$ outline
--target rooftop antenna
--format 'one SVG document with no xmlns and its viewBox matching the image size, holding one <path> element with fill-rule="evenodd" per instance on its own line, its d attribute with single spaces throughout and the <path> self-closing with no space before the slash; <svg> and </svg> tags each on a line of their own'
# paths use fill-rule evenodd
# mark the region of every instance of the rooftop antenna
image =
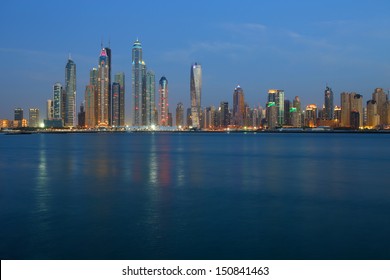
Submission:
<svg viewBox="0 0 390 280">
<path fill-rule="evenodd" d="M 68 59 L 71 60 L 71 53 L 69 53 Z"/>
</svg>

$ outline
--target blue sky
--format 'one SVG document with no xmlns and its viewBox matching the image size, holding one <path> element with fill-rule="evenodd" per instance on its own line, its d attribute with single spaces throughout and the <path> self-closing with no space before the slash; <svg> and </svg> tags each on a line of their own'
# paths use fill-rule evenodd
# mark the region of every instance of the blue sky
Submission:
<svg viewBox="0 0 390 280">
<path fill-rule="evenodd" d="M 38 107 L 44 117 L 46 100 L 52 98 L 52 85 L 58 81 L 64 84 L 64 69 L 70 52 L 77 66 L 77 108 L 83 99 L 85 87 L 89 78 L 89 69 L 97 66 L 101 40 L 107 45 L 110 39 L 113 58 L 112 73 L 123 71 L 126 75 L 126 116 L 130 116 L 131 74 L 131 46 L 138 37 L 143 46 L 144 58 L 148 68 L 155 71 L 157 82 L 163 74 L 168 78 L 170 111 L 174 112 L 178 101 L 189 106 L 189 80 L 191 63 L 199 62 L 203 69 L 202 106 L 218 105 L 220 101 L 227 101 L 231 104 L 234 87 L 239 83 L 244 90 L 246 102 L 252 107 L 265 104 L 268 88 L 285 89 L 286 99 L 293 99 L 297 94 L 304 105 L 312 103 L 322 106 L 324 89 L 327 83 L 332 87 L 335 94 L 335 104 L 339 104 L 339 94 L 343 91 L 352 91 L 362 94 L 367 102 L 376 87 L 390 88 L 390 1 L 258 1 L 241 0 L 237 1 L 114 1 L 15 1 L 3 0 L 1 6 L 0 27 L 0 95 L 0 118 L 13 118 L 13 109 L 18 106 L 23 108 Z"/>
</svg>

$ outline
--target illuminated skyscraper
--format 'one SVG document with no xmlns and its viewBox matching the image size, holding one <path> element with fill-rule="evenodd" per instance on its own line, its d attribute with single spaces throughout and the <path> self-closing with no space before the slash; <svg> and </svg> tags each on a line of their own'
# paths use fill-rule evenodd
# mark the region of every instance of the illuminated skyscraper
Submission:
<svg viewBox="0 0 390 280">
<path fill-rule="evenodd" d="M 59 120 L 62 119 L 62 111 L 61 111 L 63 107 L 62 104 L 62 95 L 63 89 L 61 84 L 57 82 L 57 83 L 54 84 L 53 89 L 53 119 Z"/>
<path fill-rule="evenodd" d="M 37 108 L 30 108 L 29 111 L 29 127 L 39 127 L 39 117 L 40 119 L 39 113 L 39 109 Z"/>
<path fill-rule="evenodd" d="M 220 115 L 220 122 L 219 120 L 220 127 L 225 128 L 227 128 L 229 124 L 230 126 L 229 108 L 228 102 L 224 102 L 224 101 L 220 103 L 220 112 L 219 117 Z"/>
<path fill-rule="evenodd" d="M 283 126 L 284 122 L 284 92 L 285 91 L 281 90 L 272 89 L 268 91 L 268 103 L 272 102 L 276 103 L 274 105 L 270 107 L 267 104 L 267 108 L 276 107 L 277 115 L 277 126 Z"/>
<path fill-rule="evenodd" d="M 351 127 L 351 112 L 359 113 L 359 125 L 363 127 L 363 96 L 359 94 L 357 94 L 353 92 L 351 93 L 344 92 L 342 93 L 341 94 L 341 119 L 340 126 L 343 127 Z M 356 119 L 357 114 L 354 114 L 354 118 Z M 357 121 L 355 121 L 354 125 L 356 125 Z"/>
<path fill-rule="evenodd" d="M 184 107 L 183 103 L 179 102 L 177 105 L 176 110 L 176 126 L 179 127 L 184 127 Z"/>
<path fill-rule="evenodd" d="M 69 127 L 73 127 L 76 126 L 76 70 L 76 65 L 73 60 L 69 58 L 65 68 L 65 92 L 66 96 L 65 107 L 65 116 L 64 125 Z"/>
<path fill-rule="evenodd" d="M 192 127 L 196 128 L 200 128 L 201 106 L 201 99 L 202 77 L 202 72 L 201 65 L 200 65 L 196 63 L 191 66 L 190 79 L 190 89 L 191 111 L 191 117 Z"/>
<path fill-rule="evenodd" d="M 334 116 L 334 112 L 333 97 L 333 93 L 331 88 L 327 86 L 324 93 L 325 101 L 325 107 L 324 116 L 323 116 L 325 120 L 333 120 Z"/>
<path fill-rule="evenodd" d="M 88 128 L 94 128 L 97 124 L 97 92 L 98 74 L 98 70 L 97 68 L 93 68 L 90 72 L 90 81 L 89 85 L 86 86 L 85 95 L 85 126 Z"/>
<path fill-rule="evenodd" d="M 158 107 L 159 109 L 158 113 L 159 119 L 159 125 L 162 126 L 168 126 L 168 81 L 164 76 L 160 79 L 159 84 L 159 103 Z"/>
<path fill-rule="evenodd" d="M 109 92 L 110 88 L 109 81 L 109 59 L 105 48 L 103 48 L 100 53 L 99 60 L 98 68 L 97 87 L 97 114 L 96 118 L 98 126 L 110 126 L 109 120 L 110 110 L 109 102 L 110 96 Z"/>
<path fill-rule="evenodd" d="M 371 100 L 367 101 L 367 126 L 371 128 L 374 128 L 380 124 L 380 116 L 377 111 L 377 102 L 374 100 Z"/>
<path fill-rule="evenodd" d="M 112 86 L 112 126 L 116 126 L 115 127 L 119 126 L 119 116 L 120 110 L 119 112 L 120 100 L 120 84 L 115 82 L 114 82 Z"/>
<path fill-rule="evenodd" d="M 305 126 L 310 127 L 316 127 L 317 125 L 317 113 L 318 115 L 317 107 L 315 104 L 311 104 L 307 106 L 306 105 L 305 116 Z"/>
<path fill-rule="evenodd" d="M 145 120 L 145 125 L 149 126 L 151 125 L 155 125 L 155 111 L 156 107 L 155 102 L 155 90 L 156 92 L 155 85 L 155 75 L 153 71 L 147 71 L 146 76 L 146 93 L 145 104 L 144 109 L 145 107 L 145 113 L 144 111 L 146 122 Z"/>
<path fill-rule="evenodd" d="M 142 115 L 143 101 L 142 99 L 146 100 L 145 78 L 144 77 L 146 73 L 146 67 L 145 63 L 142 59 L 142 46 L 138 39 L 133 43 L 132 54 L 132 92 L 131 115 L 131 126 L 142 126 Z M 146 120 L 146 117 L 143 118 Z M 144 107 L 145 109 L 145 102 Z"/>
<path fill-rule="evenodd" d="M 46 119 L 48 120 L 52 120 L 53 118 L 53 100 L 49 99 L 48 101 L 47 99 L 46 115 Z"/>
<path fill-rule="evenodd" d="M 244 126 L 245 107 L 244 96 L 244 92 L 242 88 L 238 85 L 234 90 L 233 97 L 233 124 L 240 127 Z"/>
</svg>

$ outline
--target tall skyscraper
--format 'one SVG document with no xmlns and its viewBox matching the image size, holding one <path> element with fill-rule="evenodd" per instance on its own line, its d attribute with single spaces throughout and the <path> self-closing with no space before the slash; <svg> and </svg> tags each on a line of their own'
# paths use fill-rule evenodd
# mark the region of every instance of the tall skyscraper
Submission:
<svg viewBox="0 0 390 280">
<path fill-rule="evenodd" d="M 142 59 L 142 46 L 138 39 L 133 43 L 132 54 L 132 92 L 131 115 L 131 126 L 142 126 L 142 120 L 143 96 L 146 101 L 146 90 L 143 85 L 145 85 L 145 80 L 144 76 L 146 71 L 146 67 L 145 63 Z"/>
<path fill-rule="evenodd" d="M 317 107 L 315 104 L 311 104 L 306 106 L 305 115 L 305 126 L 308 127 L 316 127 L 317 125 L 317 116 L 318 112 Z"/>
<path fill-rule="evenodd" d="M 333 96 L 333 92 L 331 88 L 327 86 L 324 93 L 325 103 L 325 110 L 324 119 L 327 120 L 333 120 L 334 116 L 334 111 Z"/>
<path fill-rule="evenodd" d="M 86 115 L 84 102 L 82 102 L 80 106 L 80 110 L 78 114 L 78 126 L 81 127 L 85 127 L 85 119 Z"/>
<path fill-rule="evenodd" d="M 376 88 L 373 94 L 372 95 L 372 100 L 376 101 L 377 107 L 377 114 L 379 115 L 380 119 L 380 125 L 382 125 L 387 124 L 386 107 L 386 103 L 388 98 L 386 94 L 382 88 Z"/>
<path fill-rule="evenodd" d="M 234 90 L 233 97 L 233 124 L 240 127 L 244 126 L 245 107 L 244 96 L 244 92 L 242 88 L 238 85 L 237 86 Z"/>
<path fill-rule="evenodd" d="M 65 116 L 64 125 L 69 127 L 73 127 L 76 126 L 76 65 L 73 60 L 69 58 L 65 68 L 65 90 L 66 94 L 65 111 Z"/>
<path fill-rule="evenodd" d="M 184 127 L 184 107 L 183 103 L 179 102 L 177 105 L 176 110 L 176 126 L 179 127 Z"/>
<path fill-rule="evenodd" d="M 378 113 L 377 108 L 377 102 L 374 100 L 370 100 L 368 101 L 367 102 L 367 126 L 371 128 L 374 128 L 380 124 L 380 116 Z"/>
<path fill-rule="evenodd" d="M 359 94 L 357 94 L 353 92 L 351 93 L 344 92 L 340 94 L 341 98 L 341 119 L 340 126 L 343 127 L 351 127 L 351 112 L 359 113 L 359 125 L 363 127 L 363 96 Z M 357 114 L 354 114 L 354 118 L 356 119 Z M 356 126 L 356 120 L 355 122 L 354 126 L 355 124 Z"/>
<path fill-rule="evenodd" d="M 115 127 L 119 126 L 120 102 L 120 84 L 115 82 L 114 82 L 112 86 L 112 126 L 116 126 Z"/>
<path fill-rule="evenodd" d="M 93 68 L 90 72 L 90 80 L 89 85 L 86 86 L 85 95 L 85 126 L 88 128 L 93 128 L 97 126 L 97 107 L 98 109 L 97 102 L 97 94 L 98 74 L 98 70 L 97 68 Z"/>
<path fill-rule="evenodd" d="M 119 115 L 118 113 L 119 118 L 118 125 L 120 126 L 124 126 L 125 124 L 125 74 L 122 72 L 115 74 L 115 83 L 118 83 L 119 85 Z"/>
<path fill-rule="evenodd" d="M 22 125 L 24 117 L 23 109 L 21 108 L 15 108 L 14 111 L 14 127 L 22 127 Z"/>
<path fill-rule="evenodd" d="M 267 108 L 271 108 L 273 111 L 274 109 L 270 107 L 276 107 L 277 115 L 277 126 L 283 126 L 284 122 L 284 92 L 283 90 L 271 89 L 268 92 L 268 103 L 272 102 L 276 103 L 274 105 L 269 107 L 267 104 Z"/>
<path fill-rule="evenodd" d="M 105 49 L 107 57 L 108 73 L 108 125 L 112 125 L 112 89 L 111 68 L 111 63 L 112 59 L 111 48 L 107 47 L 103 48 Z"/>
<path fill-rule="evenodd" d="M 61 111 L 63 107 L 62 104 L 62 95 L 63 89 L 61 84 L 57 82 L 57 83 L 54 84 L 53 89 L 53 119 L 59 120 L 62 119 L 62 111 Z"/>
<path fill-rule="evenodd" d="M 363 96 L 359 94 L 352 93 L 351 96 L 351 104 L 350 121 L 351 127 L 355 128 L 353 129 L 358 129 L 363 127 Z M 353 118 L 353 123 L 352 120 L 352 116 Z"/>
<path fill-rule="evenodd" d="M 200 128 L 201 108 L 201 99 L 202 77 L 202 72 L 201 65 L 196 63 L 191 66 L 190 79 L 190 88 L 191 110 L 191 117 L 192 127 L 196 128 Z"/>
<path fill-rule="evenodd" d="M 155 111 L 156 107 L 155 102 L 155 94 L 156 90 L 155 85 L 155 75 L 153 71 L 147 71 L 146 76 L 146 88 L 145 109 L 145 118 L 146 120 L 145 125 L 149 126 L 151 125 L 155 125 Z"/>
<path fill-rule="evenodd" d="M 164 76 L 160 79 L 159 84 L 159 103 L 158 107 L 159 109 L 158 113 L 159 119 L 159 125 L 162 126 L 168 126 L 168 80 Z"/>
<path fill-rule="evenodd" d="M 222 101 L 220 104 L 220 115 L 219 113 L 220 119 L 220 127 L 225 128 L 226 128 L 230 125 L 229 108 L 228 102 L 226 102 Z"/>
<path fill-rule="evenodd" d="M 109 102 L 110 96 L 109 92 L 110 88 L 109 81 L 109 59 L 105 48 L 103 48 L 100 53 L 99 60 L 98 70 L 97 85 L 97 126 L 109 126 L 110 116 L 109 118 L 110 112 L 110 106 Z"/>
</svg>

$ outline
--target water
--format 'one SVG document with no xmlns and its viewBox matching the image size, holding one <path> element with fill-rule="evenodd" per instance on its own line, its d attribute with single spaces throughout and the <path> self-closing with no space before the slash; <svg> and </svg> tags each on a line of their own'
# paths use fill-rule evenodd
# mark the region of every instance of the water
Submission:
<svg viewBox="0 0 390 280">
<path fill-rule="evenodd" d="M 374 134 L 211 134 L 202 133 L 182 134 L 51 134 L 0 136 L 0 259 L 390 259 L 390 135 Z"/>
</svg>

